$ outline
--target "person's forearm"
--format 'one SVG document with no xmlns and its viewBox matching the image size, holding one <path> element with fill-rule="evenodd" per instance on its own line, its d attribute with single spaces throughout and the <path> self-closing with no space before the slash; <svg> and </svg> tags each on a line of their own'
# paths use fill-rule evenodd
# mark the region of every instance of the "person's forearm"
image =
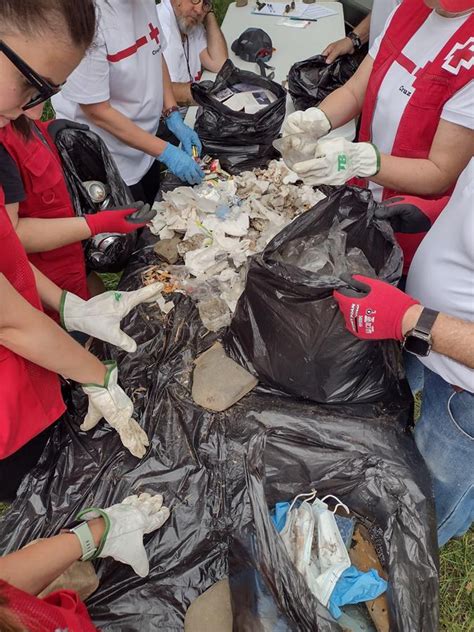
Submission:
<svg viewBox="0 0 474 632">
<path fill-rule="evenodd" d="M 408 194 L 421 195 L 421 196 L 432 195 L 438 196 L 442 194 L 455 184 L 459 176 L 469 162 L 474 152 L 474 133 L 465 127 L 441 119 L 437 130 L 427 159 L 402 158 L 384 154 L 381 157 L 381 166 L 379 172 L 371 180 L 385 187 Z"/>
<path fill-rule="evenodd" d="M 62 294 L 63 290 L 54 283 L 39 270 L 35 266 L 31 265 L 35 278 L 37 289 L 43 306 L 49 309 L 59 312 Z"/>
<path fill-rule="evenodd" d="M 354 33 L 359 36 L 362 44 L 365 44 L 369 39 L 370 29 L 371 17 L 371 13 L 369 13 L 353 30 Z"/>
<path fill-rule="evenodd" d="M 174 94 L 169 72 L 164 56 L 162 58 L 163 89 L 163 109 L 166 110 L 177 105 L 177 102 Z"/>
<path fill-rule="evenodd" d="M 204 26 L 206 30 L 207 38 L 207 53 L 205 67 L 212 72 L 218 72 L 227 59 L 228 57 L 228 50 L 225 38 L 220 28 L 215 15 L 213 12 L 209 12 L 204 21 Z"/>
<path fill-rule="evenodd" d="M 474 323 L 465 321 L 440 313 L 436 319 L 431 332 L 432 334 L 433 345 L 432 350 L 448 357 L 470 368 L 474 368 Z M 421 305 L 414 305 L 408 309 L 404 316 L 402 323 L 402 331 L 404 336 L 409 331 L 414 328 L 423 309 Z"/>
<path fill-rule="evenodd" d="M 329 120 L 333 129 L 340 127 L 356 117 L 361 113 L 367 86 L 373 65 L 373 60 L 368 54 L 355 73 L 346 84 L 333 92 L 320 103 L 319 108 L 325 113 Z"/>
<path fill-rule="evenodd" d="M 85 219 L 80 217 L 72 218 L 43 219 L 35 218 L 20 218 L 16 227 L 16 231 L 27 253 L 34 253 L 45 252 L 87 239 L 92 235 Z"/>
<path fill-rule="evenodd" d="M 192 95 L 191 90 L 191 82 L 172 82 L 172 87 L 174 96 L 176 101 L 178 105 L 188 106 L 191 105 L 195 105 Z"/>
<path fill-rule="evenodd" d="M 147 132 L 138 126 L 127 117 L 114 108 L 113 108 L 109 101 L 97 104 L 80 106 L 87 118 L 98 127 L 108 132 L 125 144 L 133 148 L 144 152 L 154 157 L 158 156 L 165 150 L 167 143 L 161 139 Z"/>
<path fill-rule="evenodd" d="M 77 536 L 72 532 L 51 537 L 40 541 L 0 558 L 0 579 L 17 588 L 34 595 L 38 594 L 70 567 L 72 563 L 80 559 L 82 555 L 81 545 Z M 88 522 L 88 526 L 91 530 L 95 545 L 98 546 L 105 530 L 105 525 L 102 517 Z"/>
<path fill-rule="evenodd" d="M 446 172 L 439 168 L 435 163 L 428 159 L 418 159 L 404 158 L 383 154 L 381 156 L 380 169 L 376 176 L 371 177 L 370 180 L 389 189 L 397 191 L 401 191 L 405 194 L 425 196 L 430 195 L 442 195 L 453 183 L 447 176 Z"/>
<path fill-rule="evenodd" d="M 50 318 L 27 302 L 10 284 L 4 276 L 0 273 L 0 344 L 22 357 L 36 364 L 80 383 L 104 384 L 106 368 L 100 360 L 88 352 Z"/>
<path fill-rule="evenodd" d="M 340 87 L 323 100 L 319 107 L 327 116 L 331 124 L 331 128 L 335 129 L 344 125 L 359 116 L 362 106 L 357 100 L 354 94 L 345 86 Z"/>
</svg>

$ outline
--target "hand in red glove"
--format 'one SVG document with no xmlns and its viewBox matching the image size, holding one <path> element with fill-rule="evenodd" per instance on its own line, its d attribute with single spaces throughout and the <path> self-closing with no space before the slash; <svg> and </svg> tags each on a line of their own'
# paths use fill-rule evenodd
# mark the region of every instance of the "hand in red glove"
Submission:
<svg viewBox="0 0 474 632">
<path fill-rule="evenodd" d="M 349 287 L 334 291 L 333 295 L 345 319 L 347 329 L 360 339 L 376 340 L 387 339 L 403 340 L 402 325 L 403 317 L 408 309 L 419 302 L 387 283 L 360 275 L 349 276 L 341 275 L 342 279 L 347 282 Z"/>
<path fill-rule="evenodd" d="M 145 226 L 154 216 L 155 212 L 151 210 L 149 205 L 142 202 L 137 202 L 121 208 L 106 210 L 93 214 L 89 214 L 84 216 L 92 235 L 93 236 L 102 233 L 119 233 L 123 234 L 132 232 Z"/>
</svg>

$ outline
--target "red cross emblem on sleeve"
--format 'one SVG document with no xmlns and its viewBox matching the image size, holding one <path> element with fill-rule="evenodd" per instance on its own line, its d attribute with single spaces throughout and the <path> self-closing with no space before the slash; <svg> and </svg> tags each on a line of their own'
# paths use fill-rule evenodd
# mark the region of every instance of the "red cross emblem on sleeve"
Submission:
<svg viewBox="0 0 474 632">
<path fill-rule="evenodd" d="M 150 41 L 153 40 L 158 44 L 160 43 L 159 38 L 159 29 L 151 23 L 148 24 L 149 30 Z"/>
<path fill-rule="evenodd" d="M 474 64 L 474 37 L 470 37 L 464 44 L 456 43 L 450 52 L 446 57 L 442 66 L 442 68 L 455 75 L 458 75 L 461 68 L 470 69 Z"/>
</svg>

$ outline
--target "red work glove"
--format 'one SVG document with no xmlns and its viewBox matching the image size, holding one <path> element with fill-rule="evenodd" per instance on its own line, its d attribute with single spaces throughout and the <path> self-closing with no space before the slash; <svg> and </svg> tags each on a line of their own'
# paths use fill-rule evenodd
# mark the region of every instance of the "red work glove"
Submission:
<svg viewBox="0 0 474 632">
<path fill-rule="evenodd" d="M 348 276 L 341 275 L 342 279 L 348 282 L 348 287 L 334 291 L 333 295 L 345 319 L 347 329 L 360 339 L 376 340 L 391 339 L 403 340 L 402 321 L 406 312 L 410 307 L 420 303 L 408 295 L 387 283 L 360 275 Z"/>
<path fill-rule="evenodd" d="M 150 221 L 151 217 L 150 206 L 141 202 L 137 202 L 131 204 L 126 207 L 101 211 L 94 214 L 89 214 L 84 216 L 91 232 L 92 236 L 102 233 L 119 233 L 124 234 L 132 232 L 145 226 Z M 139 218 L 135 219 L 132 216 L 139 213 Z M 140 222 L 140 216 L 144 219 Z"/>
</svg>

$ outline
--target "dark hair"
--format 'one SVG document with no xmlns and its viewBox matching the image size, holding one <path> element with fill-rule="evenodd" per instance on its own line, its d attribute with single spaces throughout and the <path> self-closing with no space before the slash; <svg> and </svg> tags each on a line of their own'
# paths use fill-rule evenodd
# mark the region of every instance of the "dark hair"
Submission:
<svg viewBox="0 0 474 632">
<path fill-rule="evenodd" d="M 89 48 L 94 38 L 96 25 L 95 0 L 0 0 L 0 31 L 7 31 L 11 29 L 27 35 L 33 35 L 50 30 L 61 36 L 65 40 L 70 39 L 72 44 Z"/>
<path fill-rule="evenodd" d="M 11 122 L 11 126 L 25 139 L 29 139 L 31 135 L 31 122 L 26 116 L 22 115 L 16 119 Z"/>
<path fill-rule="evenodd" d="M 50 30 L 59 35 L 64 40 L 69 39 L 72 44 L 86 48 L 90 46 L 94 38 L 96 26 L 95 0 L 0 0 L 0 31 L 14 30 L 26 35 L 31 35 Z M 22 116 L 11 124 L 25 139 L 29 137 L 31 127 L 30 122 L 26 117 Z"/>
</svg>

